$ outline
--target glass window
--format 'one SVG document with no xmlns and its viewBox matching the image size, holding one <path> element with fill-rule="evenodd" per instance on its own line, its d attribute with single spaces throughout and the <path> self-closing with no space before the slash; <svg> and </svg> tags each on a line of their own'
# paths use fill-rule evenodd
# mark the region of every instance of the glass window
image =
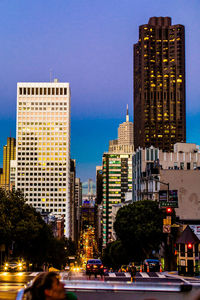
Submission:
<svg viewBox="0 0 200 300">
<path fill-rule="evenodd" d="M 146 149 L 146 159 L 148 162 L 149 158 L 149 149 Z"/>
<path fill-rule="evenodd" d="M 182 257 L 185 256 L 185 244 L 180 244 L 180 253 L 182 254 L 180 254 Z"/>
</svg>

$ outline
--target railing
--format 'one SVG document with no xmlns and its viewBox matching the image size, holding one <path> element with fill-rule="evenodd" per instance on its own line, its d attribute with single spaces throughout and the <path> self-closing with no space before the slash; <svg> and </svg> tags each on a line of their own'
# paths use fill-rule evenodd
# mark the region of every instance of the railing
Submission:
<svg viewBox="0 0 200 300">
<path fill-rule="evenodd" d="M 184 282 L 178 283 L 174 282 L 162 283 L 158 282 L 154 283 L 150 282 L 143 283 L 137 282 L 132 283 L 130 282 L 123 283 L 115 282 L 88 281 L 74 281 L 64 280 L 65 288 L 66 290 L 74 292 L 79 297 L 77 298 L 81 300 L 88 299 L 86 300 L 94 299 L 92 300 L 101 299 L 106 295 L 106 299 L 110 299 L 115 300 L 122 299 L 122 293 L 126 300 L 133 299 L 141 299 L 154 298 L 157 300 L 162 299 L 171 300 L 188 299 L 192 299 L 190 295 L 193 295 L 194 290 L 191 284 Z M 22 300 L 24 291 L 22 288 L 17 295 L 16 300 Z M 200 288 L 200 285 L 197 287 Z"/>
</svg>

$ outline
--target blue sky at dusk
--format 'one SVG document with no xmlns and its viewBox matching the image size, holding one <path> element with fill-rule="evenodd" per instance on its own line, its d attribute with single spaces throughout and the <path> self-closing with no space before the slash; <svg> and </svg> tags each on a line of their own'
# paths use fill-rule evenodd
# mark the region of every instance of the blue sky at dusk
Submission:
<svg viewBox="0 0 200 300">
<path fill-rule="evenodd" d="M 101 165 L 103 152 L 107 151 L 109 140 L 117 138 L 117 129 L 120 123 L 125 121 L 126 105 L 129 104 L 130 118 L 133 119 L 133 44 L 138 41 L 138 25 L 148 23 L 149 17 L 158 16 L 171 16 L 173 24 L 185 24 L 186 36 L 186 78 L 187 142 L 193 142 L 200 145 L 200 50 L 200 0 L 170 0 L 166 1 L 160 0 L 42 0 L 28 1 L 24 0 L 0 0 L 0 42 L 1 46 L 0 55 L 0 97 L 1 101 L 0 118 L 0 164 L 2 165 L 3 156 L 2 150 L 8 136 L 16 136 L 16 94 L 17 82 L 44 82 L 50 80 L 50 73 L 61 81 L 69 82 L 71 87 L 71 157 L 77 160 L 77 177 L 81 177 L 82 182 L 92 177 L 95 181 L 95 165 Z"/>
</svg>

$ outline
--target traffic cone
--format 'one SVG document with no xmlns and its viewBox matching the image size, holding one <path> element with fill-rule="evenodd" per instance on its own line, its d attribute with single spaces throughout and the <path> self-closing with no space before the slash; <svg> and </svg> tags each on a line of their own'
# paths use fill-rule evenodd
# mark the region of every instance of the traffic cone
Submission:
<svg viewBox="0 0 200 300">
<path fill-rule="evenodd" d="M 162 272 L 162 266 L 160 264 L 160 272 Z"/>
<path fill-rule="evenodd" d="M 143 272 L 143 269 L 141 264 L 140 267 L 140 272 Z"/>
<path fill-rule="evenodd" d="M 147 266 L 147 273 L 149 273 L 149 266 Z"/>
</svg>

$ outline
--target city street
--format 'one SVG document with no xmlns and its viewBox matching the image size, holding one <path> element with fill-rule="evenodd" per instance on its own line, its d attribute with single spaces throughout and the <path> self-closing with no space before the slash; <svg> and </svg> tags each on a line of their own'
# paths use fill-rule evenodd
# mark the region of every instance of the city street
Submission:
<svg viewBox="0 0 200 300">
<path fill-rule="evenodd" d="M 104 288 L 105 283 L 105 288 L 109 285 L 118 284 L 122 284 L 125 289 L 130 287 L 130 285 L 140 287 L 140 289 L 144 289 L 148 287 L 148 289 L 153 289 L 154 286 L 163 286 L 166 288 L 167 286 L 172 287 L 176 285 L 178 286 L 184 284 L 192 284 L 193 289 L 200 288 L 200 279 L 194 278 L 183 278 L 165 273 L 153 272 L 148 273 L 144 272 L 137 272 L 136 275 L 135 282 L 131 285 L 130 278 L 130 274 L 122 272 L 110 272 L 106 274 L 102 278 L 99 274 L 95 279 L 94 275 L 87 277 L 84 270 L 79 272 L 60 272 L 61 279 L 65 282 L 67 289 L 71 283 L 73 288 L 79 293 L 78 289 L 82 284 L 86 285 L 91 283 L 92 284 L 96 284 L 96 289 L 98 289 L 98 285 L 102 285 L 100 289 Z M 17 292 L 22 288 L 36 276 L 40 272 L 8 273 L 0 273 L 0 299 L 15 299 Z M 82 295 L 81 299 L 86 299 L 84 295 Z M 147 293 L 151 293 L 149 290 Z M 76 288 L 73 287 L 75 284 Z M 91 287 L 88 288 L 91 289 Z"/>
<path fill-rule="evenodd" d="M 15 299 L 15 297 L 17 293 L 17 291 L 24 287 L 26 283 L 33 279 L 37 273 L 16 272 L 11 273 L 9 272 L 1 272 L 0 275 L 0 299 Z"/>
</svg>

